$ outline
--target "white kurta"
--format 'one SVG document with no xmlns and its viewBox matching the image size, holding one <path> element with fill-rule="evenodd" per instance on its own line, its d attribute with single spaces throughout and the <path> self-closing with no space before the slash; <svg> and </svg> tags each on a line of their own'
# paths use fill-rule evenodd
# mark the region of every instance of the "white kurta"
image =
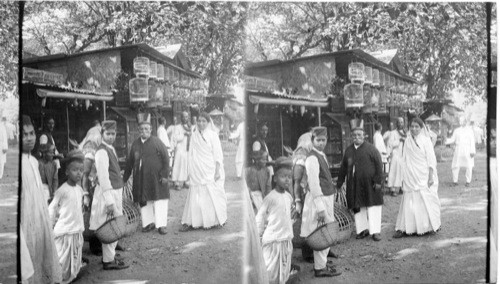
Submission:
<svg viewBox="0 0 500 284">
<path fill-rule="evenodd" d="M 188 154 L 189 160 L 188 168 L 190 183 L 189 191 L 183 213 L 182 219 L 182 223 L 196 228 L 200 227 L 207 228 L 225 224 L 227 217 L 227 201 L 224 186 L 225 177 L 224 170 L 222 149 L 219 138 L 215 132 L 206 128 L 201 134 L 198 130 L 193 132 L 191 139 L 190 149 Z M 220 165 L 219 171 L 220 177 L 216 182 L 215 178 L 216 162 Z"/>
<path fill-rule="evenodd" d="M 175 126 L 173 131 L 172 138 L 173 143 L 175 146 L 175 150 L 173 166 L 172 173 L 172 180 L 175 182 L 183 182 L 187 180 L 188 176 L 188 157 L 187 146 L 189 138 L 185 135 L 186 131 L 183 126 L 180 124 Z"/>
<path fill-rule="evenodd" d="M 387 161 L 386 156 L 387 158 L 387 151 L 382 134 L 378 131 L 373 135 L 373 137 L 374 145 L 377 149 L 381 155 L 382 161 L 384 163 L 388 162 Z"/>
<path fill-rule="evenodd" d="M 167 133 L 166 129 L 162 125 L 158 127 L 157 132 L 157 137 L 162 141 L 165 146 L 169 149 L 171 148 L 170 141 L 170 140 Z"/>
<path fill-rule="evenodd" d="M 438 177 L 436 167 L 436 159 L 433 147 L 430 138 L 420 134 L 415 139 L 411 136 L 407 138 L 404 146 L 403 157 L 403 161 L 405 165 L 403 169 L 403 197 L 396 222 L 396 230 L 410 234 L 414 233 L 421 234 L 431 231 L 435 231 L 439 229 L 441 225 L 440 214 L 440 201 L 437 193 L 438 189 Z M 433 168 L 433 184 L 429 189 L 428 184 L 429 168 Z"/>
<path fill-rule="evenodd" d="M 286 191 L 282 194 L 273 189 L 264 199 L 263 203 L 258 212 L 256 217 L 256 221 L 259 234 L 262 238 L 263 254 L 266 265 L 269 278 L 269 283 L 275 283 L 284 284 L 288 279 L 290 274 L 291 262 L 293 247 L 291 241 L 293 237 L 293 225 L 291 217 L 292 196 Z"/>
<path fill-rule="evenodd" d="M 101 133 L 101 129 L 102 129 L 100 125 L 96 125 L 88 130 L 86 135 L 85 137 L 79 145 L 79 147 L 77 147 L 81 150 L 84 150 L 84 146 L 89 142 L 93 142 L 97 146 L 101 144 L 101 138 L 102 140 Z"/>
<path fill-rule="evenodd" d="M 20 199 L 21 212 L 20 229 L 22 232 L 26 246 L 22 245 L 21 249 L 27 248 L 27 252 L 21 252 L 21 256 L 25 257 L 29 255 L 31 259 L 31 264 L 27 261 L 23 261 L 21 269 L 22 273 L 26 273 L 33 272 L 31 278 L 26 275 L 22 275 L 23 279 L 30 278 L 25 283 L 57 283 L 61 282 L 61 269 L 56 247 L 54 241 L 54 236 L 48 212 L 47 204 L 44 200 L 42 188 L 42 183 L 39 171 L 38 162 L 33 156 L 23 153 L 21 162 L 22 176 L 22 187 Z"/>
<path fill-rule="evenodd" d="M 261 150 L 261 144 L 259 141 L 255 141 L 252 145 L 252 151 L 256 152 L 257 151 Z M 268 155 L 268 161 L 272 162 L 272 158 L 267 147 L 267 145 L 266 144 L 264 149 L 262 149 L 262 150 L 266 151 Z M 270 172 L 271 178 L 272 178 L 274 174 L 274 170 L 272 166 L 268 166 L 268 168 Z"/>
<path fill-rule="evenodd" d="M 300 234 L 301 237 L 307 237 L 320 225 L 318 221 L 318 212 L 325 211 L 325 223 L 329 223 L 335 221 L 334 212 L 334 195 L 324 196 L 321 189 L 319 179 L 320 167 L 319 162 L 316 156 L 313 155 L 306 158 L 305 166 L 307 175 L 307 182 L 309 191 L 306 193 L 302 215 L 301 233 Z M 320 251 L 314 251 L 314 268 L 318 270 L 326 268 L 327 258 L 329 247 L 324 250 Z M 313 148 L 312 150 L 317 152 L 324 157 L 327 164 L 328 164 L 326 157 L 323 152 L 320 152 Z"/>
<path fill-rule="evenodd" d="M 84 225 L 82 209 L 83 190 L 79 185 L 71 186 L 66 182 L 54 193 L 54 198 L 49 206 L 49 215 L 51 219 L 55 224 L 54 229 L 55 243 L 59 258 L 59 262 L 62 268 L 63 283 L 69 283 L 77 277 L 82 265 L 82 259 L 83 237 Z"/>
<path fill-rule="evenodd" d="M 246 142 L 245 127 L 245 123 L 241 122 L 238 126 L 235 132 L 230 135 L 230 139 L 238 139 L 238 146 L 236 155 L 235 159 L 236 173 L 237 177 L 241 177 L 243 171 L 244 161 L 244 146 Z"/>
<path fill-rule="evenodd" d="M 6 162 L 7 153 L 3 152 L 8 150 L 8 136 L 7 129 L 5 123 L 0 123 L 0 179 L 3 177 L 5 164 Z"/>
<path fill-rule="evenodd" d="M 389 135 L 387 151 L 391 156 L 390 166 L 388 178 L 388 187 L 402 187 L 402 165 L 401 161 L 402 153 L 402 148 L 403 144 L 400 140 L 401 136 L 397 130 L 392 130 Z"/>
<path fill-rule="evenodd" d="M 456 168 L 465 167 L 470 168 L 474 167 L 474 159 L 470 155 L 476 153 L 475 146 L 474 132 L 468 127 L 458 127 L 453 133 L 452 137 L 446 141 L 446 144 L 455 144 L 455 149 L 451 166 L 452 168 Z"/>
</svg>

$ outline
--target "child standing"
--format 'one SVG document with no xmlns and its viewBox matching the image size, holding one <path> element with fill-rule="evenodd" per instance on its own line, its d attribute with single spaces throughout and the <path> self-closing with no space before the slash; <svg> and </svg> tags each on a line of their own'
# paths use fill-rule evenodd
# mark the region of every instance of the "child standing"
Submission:
<svg viewBox="0 0 500 284">
<path fill-rule="evenodd" d="M 287 190 L 290 186 L 292 181 L 292 169 L 291 160 L 284 157 L 280 157 L 275 162 L 275 174 L 273 178 L 277 186 L 265 197 L 256 217 L 256 221 L 259 234 L 262 238 L 263 254 L 269 278 L 269 283 L 275 283 L 284 284 L 288 279 L 290 275 L 292 254 L 293 250 L 292 240 L 293 236 L 292 207 L 293 198 Z"/>
<path fill-rule="evenodd" d="M 247 186 L 250 191 L 250 196 L 254 207 L 257 212 L 262 205 L 263 199 L 271 190 L 271 175 L 269 170 L 266 166 L 268 159 L 268 155 L 266 151 L 263 150 L 253 151 L 253 164 L 246 169 L 246 180 Z"/>
<path fill-rule="evenodd" d="M 49 206 L 49 215 L 51 219 L 55 224 L 54 229 L 55 243 L 59 258 L 59 263 L 61 264 L 63 280 L 62 283 L 68 283 L 75 279 L 82 266 L 82 254 L 84 225 L 82 209 L 83 202 L 87 207 L 89 201 L 87 197 L 82 203 L 85 194 L 80 184 L 84 169 L 84 156 L 82 152 L 78 150 L 74 150 L 69 153 L 66 159 L 66 174 L 68 179 L 55 193 L 54 198 Z"/>
<path fill-rule="evenodd" d="M 54 160 L 55 150 L 55 146 L 48 144 L 41 144 L 40 147 L 40 151 L 42 155 L 41 159 L 39 161 L 39 170 L 42 182 L 42 185 L 46 199 L 49 203 L 53 198 L 54 194 L 58 187 L 58 170 L 56 161 Z"/>
</svg>

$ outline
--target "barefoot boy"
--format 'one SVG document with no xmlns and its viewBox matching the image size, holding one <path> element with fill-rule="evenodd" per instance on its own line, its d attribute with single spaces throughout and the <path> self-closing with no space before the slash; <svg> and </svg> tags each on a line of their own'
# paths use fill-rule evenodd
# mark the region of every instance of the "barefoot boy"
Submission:
<svg viewBox="0 0 500 284">
<path fill-rule="evenodd" d="M 62 283 L 69 283 L 76 278 L 82 266 L 82 254 L 84 225 L 82 207 L 84 192 L 80 185 L 79 185 L 83 175 L 83 168 L 84 156 L 82 152 L 78 150 L 74 150 L 68 154 L 66 161 L 66 173 L 68 180 L 55 192 L 54 197 L 49 206 L 49 214 L 51 219 L 55 224 L 54 229 L 55 243 L 59 258 L 59 263 L 61 264 L 63 280 Z M 89 199 L 84 199 L 87 204 Z"/>
<path fill-rule="evenodd" d="M 250 196 L 256 213 L 262 205 L 263 199 L 271 190 L 271 175 L 269 169 L 265 166 L 268 160 L 268 156 L 267 152 L 262 149 L 253 153 L 253 164 L 246 169 L 246 180 L 247 186 L 250 191 Z"/>
<path fill-rule="evenodd" d="M 291 194 L 287 191 L 292 181 L 291 160 L 284 157 L 279 157 L 275 163 L 275 174 L 273 178 L 277 186 L 265 197 L 256 217 L 256 221 L 260 236 L 262 237 L 263 254 L 269 278 L 269 283 L 275 283 L 284 284 L 288 279 L 290 275 L 292 254 L 293 248 L 292 241 L 293 235 L 292 218 L 292 204 L 293 200 Z"/>
</svg>

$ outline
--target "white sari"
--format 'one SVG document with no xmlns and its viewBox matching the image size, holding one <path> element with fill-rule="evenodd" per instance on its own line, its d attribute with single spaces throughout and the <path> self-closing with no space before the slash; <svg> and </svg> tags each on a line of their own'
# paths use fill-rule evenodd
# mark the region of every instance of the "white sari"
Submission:
<svg viewBox="0 0 500 284">
<path fill-rule="evenodd" d="M 436 231 L 441 227 L 440 212 L 440 201 L 437 193 L 438 189 L 438 179 L 436 167 L 436 159 L 433 147 L 430 138 L 421 133 L 416 137 L 409 135 L 405 142 L 403 149 L 403 178 L 403 188 L 404 195 L 400 207 L 396 223 L 396 230 L 411 234 L 415 233 L 422 234 L 432 231 Z M 433 185 L 428 187 L 429 168 L 433 168 Z"/>
<path fill-rule="evenodd" d="M 195 228 L 201 227 L 208 228 L 219 225 L 223 225 L 227 219 L 227 201 L 224 186 L 225 176 L 224 171 L 222 147 L 217 134 L 208 128 L 201 132 L 195 128 L 191 137 L 190 147 L 188 155 L 188 170 L 190 182 L 190 187 L 183 213 L 182 220 L 182 224 L 190 225 Z M 217 181 L 215 179 L 216 163 L 220 165 L 219 171 L 220 177 Z"/>
</svg>

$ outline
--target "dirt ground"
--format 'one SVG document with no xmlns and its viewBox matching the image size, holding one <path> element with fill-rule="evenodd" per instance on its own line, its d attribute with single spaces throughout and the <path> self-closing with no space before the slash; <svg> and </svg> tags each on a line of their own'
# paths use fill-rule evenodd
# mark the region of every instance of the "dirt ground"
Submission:
<svg viewBox="0 0 500 284">
<path fill-rule="evenodd" d="M 237 146 L 230 143 L 223 143 L 224 157 L 224 166 L 226 174 L 226 181 L 225 186 L 228 202 L 228 220 L 225 226 L 220 229 L 190 231 L 182 233 L 177 231 L 181 228 L 180 222 L 188 190 L 184 189 L 180 191 L 171 190 L 168 216 L 167 235 L 161 235 L 155 230 L 147 233 L 137 232 L 119 243 L 129 249 L 124 252 L 117 252 L 124 256 L 130 268 L 119 271 L 103 271 L 101 263 L 101 257 L 92 255 L 89 250 L 88 243 L 85 243 L 83 252 L 85 257 L 90 258 L 90 264 L 82 270 L 78 279 L 75 283 L 135 283 L 241 283 L 243 225 L 241 209 L 243 205 L 240 182 L 236 177 L 234 162 Z"/>
<path fill-rule="evenodd" d="M 465 173 L 463 168 L 459 176 L 459 185 L 455 187 L 452 184 L 450 162 L 438 163 L 439 187 L 439 195 L 441 202 L 441 216 L 442 226 L 440 231 L 433 235 L 415 236 L 398 239 L 393 239 L 395 223 L 402 195 L 394 197 L 385 194 L 383 208 L 381 241 L 376 242 L 369 238 L 357 240 L 353 236 L 347 241 L 332 247 L 332 251 L 339 255 L 339 259 L 329 258 L 343 274 L 333 278 L 314 278 L 313 265 L 302 261 L 300 249 L 294 249 L 293 262 L 301 267 L 301 271 L 288 282 L 293 283 L 470 283 L 485 282 L 486 274 L 487 218 L 487 181 L 486 154 L 483 150 L 476 155 L 475 164 L 471 186 L 465 187 Z"/>
<path fill-rule="evenodd" d="M 18 187 L 19 153 L 18 147 L 9 145 L 10 148 L 7 154 L 7 161 L 4 170 L 4 175 L 0 182 L 0 257 L 0 283 L 17 283 L 17 268 L 16 264 L 17 248 L 17 217 L 18 195 Z"/>
</svg>

